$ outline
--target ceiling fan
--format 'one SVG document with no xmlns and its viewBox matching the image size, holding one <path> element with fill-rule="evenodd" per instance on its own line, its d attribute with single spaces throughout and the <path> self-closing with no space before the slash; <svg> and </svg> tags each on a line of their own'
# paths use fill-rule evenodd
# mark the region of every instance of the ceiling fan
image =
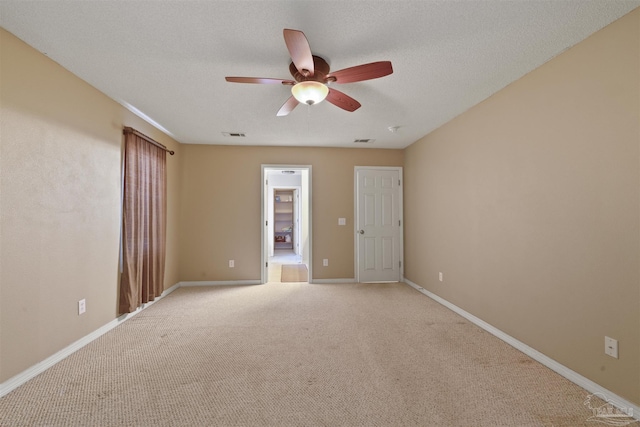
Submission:
<svg viewBox="0 0 640 427">
<path fill-rule="evenodd" d="M 327 86 L 331 83 L 339 84 L 356 82 L 383 77 L 393 72 L 391 61 L 382 61 L 365 64 L 331 72 L 328 63 L 322 58 L 312 54 L 307 38 L 301 30 L 284 29 L 283 32 L 286 45 L 292 60 L 289 70 L 295 80 L 270 78 L 248 77 L 226 77 L 226 81 L 237 83 L 270 84 L 279 84 L 292 86 L 292 96 L 283 104 L 276 116 L 286 116 L 300 103 L 311 105 L 318 103 L 325 99 L 329 102 L 351 113 L 361 106 L 359 102 L 345 94 Z"/>
</svg>

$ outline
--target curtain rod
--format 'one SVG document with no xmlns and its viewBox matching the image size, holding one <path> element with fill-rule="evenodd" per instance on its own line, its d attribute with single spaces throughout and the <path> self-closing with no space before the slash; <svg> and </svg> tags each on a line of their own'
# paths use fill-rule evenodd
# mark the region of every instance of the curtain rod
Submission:
<svg viewBox="0 0 640 427">
<path fill-rule="evenodd" d="M 151 138 L 134 129 L 130 127 L 124 127 L 123 132 L 124 134 L 131 133 L 138 136 L 143 139 L 152 144 L 164 150 L 170 154 L 170 155 L 174 155 L 174 151 L 168 149 L 163 145 L 159 143 Z"/>
</svg>

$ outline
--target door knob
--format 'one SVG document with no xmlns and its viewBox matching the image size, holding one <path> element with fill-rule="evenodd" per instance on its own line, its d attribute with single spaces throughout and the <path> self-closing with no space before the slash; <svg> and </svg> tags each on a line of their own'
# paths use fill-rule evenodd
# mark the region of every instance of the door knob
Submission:
<svg viewBox="0 0 640 427">
<path fill-rule="evenodd" d="M 356 231 L 360 234 L 364 234 L 364 230 L 361 229 L 361 230 Z"/>
</svg>

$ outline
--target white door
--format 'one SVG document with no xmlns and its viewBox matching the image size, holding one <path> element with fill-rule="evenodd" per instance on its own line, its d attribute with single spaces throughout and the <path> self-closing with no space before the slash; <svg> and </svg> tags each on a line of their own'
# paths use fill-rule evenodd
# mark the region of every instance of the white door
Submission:
<svg viewBox="0 0 640 427">
<path fill-rule="evenodd" d="M 372 168 L 356 167 L 356 248 L 357 278 L 358 282 L 395 282 L 400 281 L 402 256 L 401 239 L 401 168 Z"/>
</svg>

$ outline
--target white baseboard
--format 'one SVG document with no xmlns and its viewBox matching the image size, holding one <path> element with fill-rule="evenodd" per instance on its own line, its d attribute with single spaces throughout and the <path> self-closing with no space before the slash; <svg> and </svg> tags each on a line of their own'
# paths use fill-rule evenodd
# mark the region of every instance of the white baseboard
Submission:
<svg viewBox="0 0 640 427">
<path fill-rule="evenodd" d="M 581 387 L 592 393 L 599 393 L 605 396 L 607 401 L 630 414 L 635 418 L 640 420 L 640 406 L 634 404 L 534 349 L 455 305 L 405 278 L 404 282 L 415 289 L 451 310 L 547 367 Z M 252 280 L 248 281 L 218 281 L 180 282 L 167 289 L 154 301 L 144 304 L 134 312 L 122 315 L 61 350 L 53 355 L 6 381 L 0 385 L 0 397 L 5 395 L 109 331 L 171 293 L 182 286 L 252 285 L 260 284 L 260 280 Z M 315 279 L 312 283 L 323 284 L 355 283 L 355 279 Z"/>
<path fill-rule="evenodd" d="M 180 287 L 203 286 L 223 286 L 246 285 L 257 285 L 261 284 L 261 280 L 241 280 L 237 281 L 187 281 L 179 282 Z"/>
<path fill-rule="evenodd" d="M 340 278 L 338 279 L 314 279 L 309 283 L 316 284 L 331 284 L 350 283 L 356 283 L 356 282 L 355 278 Z"/>
<path fill-rule="evenodd" d="M 144 304 L 135 311 L 131 313 L 124 314 L 104 325 L 40 362 L 6 381 L 0 384 L 0 397 L 4 396 L 16 388 L 38 375 L 96 339 L 118 326 L 124 321 L 129 319 L 168 295 L 179 287 L 179 283 L 165 290 L 158 298 L 153 301 Z"/>
<path fill-rule="evenodd" d="M 157 298 L 153 301 L 144 304 L 135 311 L 131 313 L 124 314 L 104 325 L 59 351 L 51 356 L 0 384 L 0 397 L 4 396 L 16 388 L 43 372 L 49 368 L 114 328 L 142 311 L 182 286 L 205 286 L 228 285 L 249 285 L 260 284 L 260 280 L 247 280 L 245 281 L 222 281 L 180 282 L 167 289 Z"/>
<path fill-rule="evenodd" d="M 479 318 L 467 312 L 463 309 L 440 297 L 405 278 L 404 282 L 418 291 L 453 311 L 488 332 L 515 348 L 584 389 L 593 394 L 597 393 L 605 397 L 605 400 L 640 421 L 640 406 L 632 403 L 556 361 L 498 329 Z"/>
</svg>

